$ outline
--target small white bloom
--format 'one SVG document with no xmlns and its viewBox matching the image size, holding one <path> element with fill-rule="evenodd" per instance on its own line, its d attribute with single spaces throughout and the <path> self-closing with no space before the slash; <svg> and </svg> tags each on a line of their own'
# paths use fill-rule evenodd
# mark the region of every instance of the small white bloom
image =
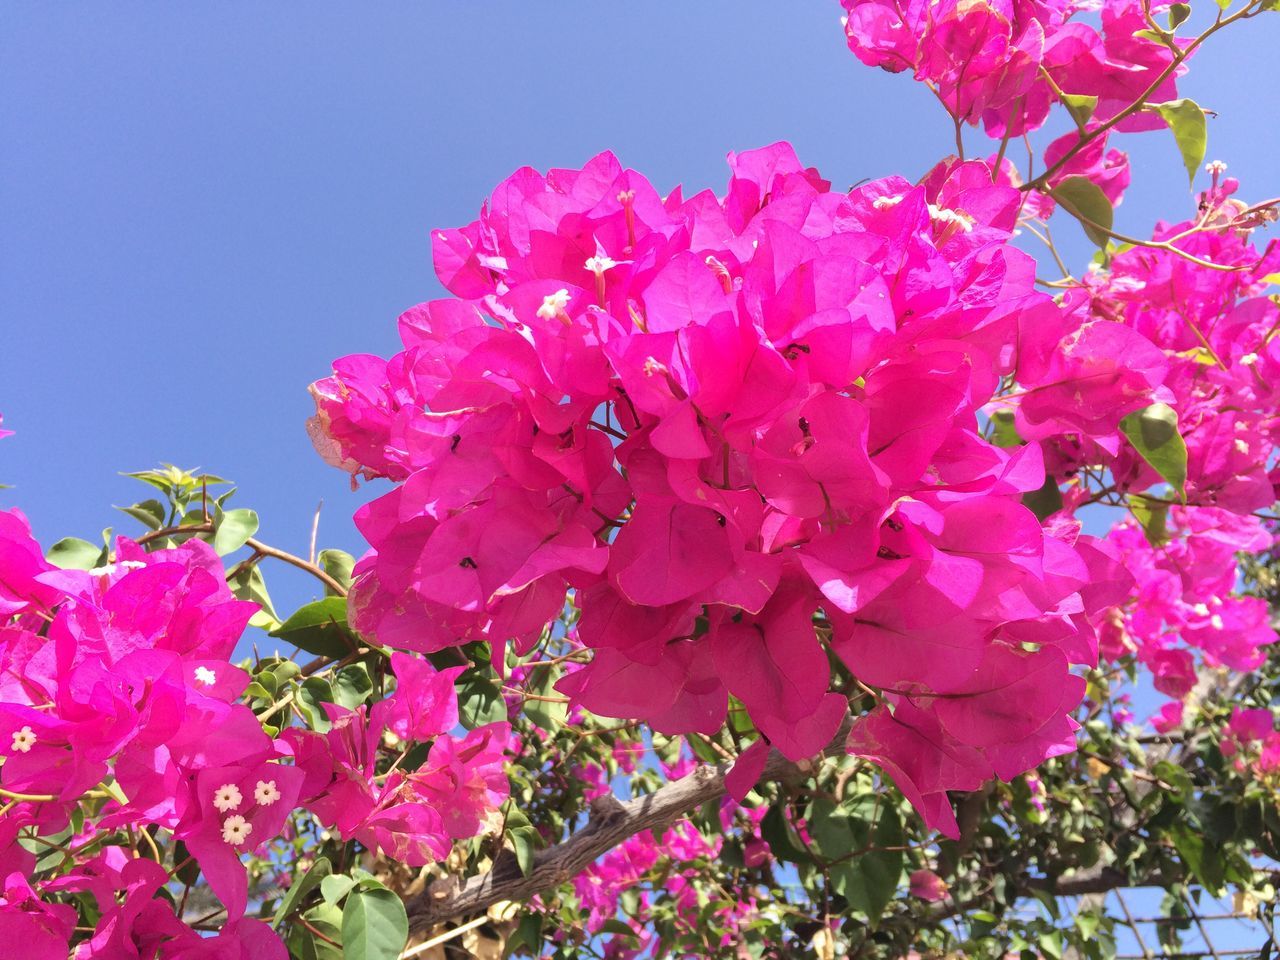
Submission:
<svg viewBox="0 0 1280 960">
<path fill-rule="evenodd" d="M 260 781 L 255 784 L 254 797 L 256 803 L 263 806 L 269 806 L 281 798 L 281 792 L 277 789 L 276 780 Z"/>
<path fill-rule="evenodd" d="M 194 675 L 196 681 L 207 686 L 211 686 L 216 682 L 217 678 L 215 671 L 210 668 L 202 666 L 195 667 Z"/>
<path fill-rule="evenodd" d="M 903 195 L 896 195 L 894 196 L 881 196 L 876 198 L 873 202 L 873 207 L 878 210 L 883 210 L 891 208 L 900 203 L 903 199 Z"/>
<path fill-rule="evenodd" d="M 241 792 L 235 784 L 225 784 L 217 789 L 214 794 L 213 803 L 217 810 L 221 812 L 233 811 L 239 808 L 243 798 Z"/>
<path fill-rule="evenodd" d="M 948 226 L 955 225 L 963 232 L 970 232 L 975 222 L 973 218 L 962 212 L 929 204 L 928 209 L 931 217 L 935 222 Z"/>
<path fill-rule="evenodd" d="M 31 727 L 28 725 L 13 733 L 12 738 L 12 750 L 23 753 L 29 752 L 32 746 L 37 742 L 37 738 Z"/>
<path fill-rule="evenodd" d="M 1137 278 L 1131 277 L 1113 277 L 1111 280 L 1111 286 L 1113 291 L 1119 293 L 1136 293 L 1146 288 L 1146 282 Z"/>
<path fill-rule="evenodd" d="M 1228 165 L 1224 162 L 1219 160 L 1215 160 L 1208 163 L 1205 168 L 1206 172 L 1211 175 L 1219 175 L 1226 172 Z"/>
<path fill-rule="evenodd" d="M 617 262 L 606 255 L 600 254 L 599 255 L 591 257 L 585 262 L 585 267 L 588 271 L 593 273 L 598 277 L 602 277 L 605 272 L 614 267 L 617 266 Z"/>
<path fill-rule="evenodd" d="M 1244 439 L 1237 437 L 1234 441 L 1234 448 L 1240 453 L 1244 455 L 1249 455 L 1250 451 L 1249 444 Z"/>
<path fill-rule="evenodd" d="M 642 369 L 645 375 L 651 377 L 655 375 L 662 375 L 667 373 L 668 369 L 663 363 L 652 356 L 646 358 Z"/>
<path fill-rule="evenodd" d="M 1258 361 L 1258 355 L 1254 351 L 1245 355 L 1240 358 L 1240 363 L 1245 366 L 1254 366 Z"/>
<path fill-rule="evenodd" d="M 1192 609 L 1197 615 L 1204 616 L 1208 616 L 1210 612 L 1208 606 L 1204 603 L 1195 603 Z"/>
<path fill-rule="evenodd" d="M 1220 630 L 1224 629 L 1224 622 L 1222 618 L 1219 614 L 1213 614 L 1210 620 L 1210 622 L 1214 629 Z"/>
<path fill-rule="evenodd" d="M 563 288 L 543 298 L 543 302 L 537 311 L 537 315 L 540 319 L 549 320 L 556 319 L 565 309 L 570 299 L 570 295 L 567 289 Z"/>
<path fill-rule="evenodd" d="M 232 815 L 224 821 L 222 829 L 222 839 L 227 843 L 234 846 L 243 844 L 252 831 L 252 825 L 241 815 Z"/>
<path fill-rule="evenodd" d="M 146 563 L 139 561 L 128 560 L 115 563 L 110 563 L 93 569 L 89 571 L 92 576 L 101 577 L 109 577 L 120 571 L 127 571 L 146 568 Z"/>
</svg>

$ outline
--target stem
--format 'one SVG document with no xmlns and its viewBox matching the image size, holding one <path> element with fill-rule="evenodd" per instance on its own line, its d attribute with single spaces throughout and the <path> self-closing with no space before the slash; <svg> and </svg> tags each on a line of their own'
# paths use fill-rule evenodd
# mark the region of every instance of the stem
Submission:
<svg viewBox="0 0 1280 960">
<path fill-rule="evenodd" d="M 52 802 L 57 800 L 57 796 L 44 794 L 29 794 L 10 791 L 0 787 L 0 796 L 6 797 L 16 801 L 39 802 Z"/>
<path fill-rule="evenodd" d="M 339 596 L 346 597 L 349 590 L 337 581 L 320 567 L 302 558 L 260 542 L 253 538 L 249 538 L 246 543 L 251 549 L 265 556 L 280 560 L 307 572 L 323 583 L 332 591 Z"/>
<path fill-rule="evenodd" d="M 1025 191 L 1044 188 L 1051 177 L 1065 166 L 1087 145 L 1144 107 L 1148 98 L 1181 66 L 1202 43 L 1218 31 L 1235 22 L 1253 16 L 1253 0 L 1235 14 L 1224 19 L 1219 14 L 1219 19 L 1172 58 L 1169 64 L 1134 102 L 1111 118 L 1080 138 L 1061 158 L 1037 177 L 1025 183 L 1021 189 Z"/>
</svg>

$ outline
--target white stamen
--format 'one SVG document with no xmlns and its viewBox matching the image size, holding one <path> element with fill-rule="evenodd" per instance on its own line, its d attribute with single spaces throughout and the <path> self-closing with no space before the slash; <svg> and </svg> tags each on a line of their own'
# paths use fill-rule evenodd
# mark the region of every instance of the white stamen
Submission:
<svg viewBox="0 0 1280 960">
<path fill-rule="evenodd" d="M 585 263 L 585 269 L 593 273 L 598 277 L 602 277 L 605 272 L 614 267 L 617 266 L 617 262 L 606 255 L 601 254 L 596 256 L 590 257 Z"/>
<path fill-rule="evenodd" d="M 89 571 L 91 575 L 99 577 L 109 577 L 120 571 L 127 571 L 131 570 L 142 569 L 146 567 L 146 563 L 139 561 L 128 560 L 115 563 L 110 563 L 93 569 Z"/>
<path fill-rule="evenodd" d="M 565 310 L 570 298 L 568 290 L 563 288 L 545 297 L 542 304 L 537 311 L 538 318 L 545 320 L 554 320 Z"/>
</svg>

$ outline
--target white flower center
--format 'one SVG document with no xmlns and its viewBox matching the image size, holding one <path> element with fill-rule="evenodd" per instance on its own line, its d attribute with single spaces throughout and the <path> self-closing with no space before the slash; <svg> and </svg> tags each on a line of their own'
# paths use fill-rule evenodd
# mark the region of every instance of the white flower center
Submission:
<svg viewBox="0 0 1280 960">
<path fill-rule="evenodd" d="M 617 266 L 617 262 L 606 255 L 599 255 L 589 258 L 585 263 L 585 268 L 589 271 L 593 273 L 598 277 L 602 277 L 605 272 L 614 267 Z"/>
<path fill-rule="evenodd" d="M 221 812 L 233 811 L 239 808 L 243 798 L 241 792 L 235 784 L 225 784 L 216 790 L 213 799 L 213 803 L 216 809 Z"/>
<path fill-rule="evenodd" d="M 567 289 L 563 288 L 543 298 L 543 302 L 537 311 L 537 315 L 540 319 L 547 320 L 556 319 L 565 309 L 570 299 L 570 295 Z"/>
<path fill-rule="evenodd" d="M 242 845 L 252 831 L 252 825 L 241 815 L 232 815 L 224 821 L 222 829 L 222 839 L 229 844 L 235 846 Z"/>
<path fill-rule="evenodd" d="M 259 805 L 268 806 L 280 799 L 281 793 L 277 788 L 275 780 L 263 781 L 259 780 L 256 785 L 254 792 L 254 799 Z"/>
<path fill-rule="evenodd" d="M 37 738 L 31 726 L 27 725 L 12 734 L 12 750 L 23 753 L 28 753 L 33 745 L 37 742 Z"/>
</svg>

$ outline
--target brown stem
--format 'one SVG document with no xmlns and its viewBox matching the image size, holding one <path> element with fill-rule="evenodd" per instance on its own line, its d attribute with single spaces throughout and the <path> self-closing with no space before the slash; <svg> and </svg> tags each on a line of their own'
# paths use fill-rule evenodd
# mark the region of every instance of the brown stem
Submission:
<svg viewBox="0 0 1280 960">
<path fill-rule="evenodd" d="M 686 776 L 651 793 L 622 802 L 609 795 L 594 800 L 587 825 L 564 841 L 536 854 L 528 876 L 522 874 L 514 856 L 507 851 L 500 854 L 491 871 L 466 879 L 452 878 L 437 882 L 407 904 L 411 932 L 420 933 L 445 921 L 480 912 L 500 901 L 522 902 L 537 893 L 569 881 L 603 854 L 629 837 L 646 830 L 664 828 L 704 804 L 723 795 L 728 763 L 700 765 Z M 806 768 L 786 759 L 776 749 L 771 751 L 761 781 L 776 781 L 806 774 Z M 854 718 L 848 715 L 822 756 L 841 754 Z"/>
</svg>

